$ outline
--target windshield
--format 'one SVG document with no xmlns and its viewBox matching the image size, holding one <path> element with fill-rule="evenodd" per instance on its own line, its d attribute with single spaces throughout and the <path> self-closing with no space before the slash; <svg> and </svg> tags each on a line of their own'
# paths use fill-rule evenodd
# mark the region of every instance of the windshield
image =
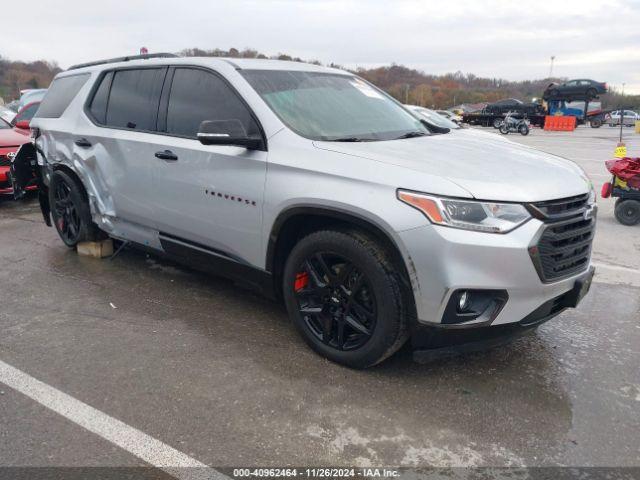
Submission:
<svg viewBox="0 0 640 480">
<path fill-rule="evenodd" d="M 3 129 L 12 128 L 11 124 L 1 117 L 0 118 L 0 129 Z"/>
<path fill-rule="evenodd" d="M 240 72 L 274 112 L 290 129 L 302 136 L 314 140 L 337 141 L 363 141 L 390 140 L 415 136 L 428 135 L 429 132 L 421 122 L 384 93 L 355 76 L 337 74 L 295 71 L 241 70 Z"/>
<path fill-rule="evenodd" d="M 40 89 L 38 90 L 33 90 L 26 93 L 20 98 L 18 108 L 19 110 L 28 104 L 33 102 L 37 102 L 41 101 L 44 97 L 47 91 L 46 89 Z"/>
<path fill-rule="evenodd" d="M 450 120 L 444 116 L 437 113 L 435 111 L 420 107 L 408 107 L 422 117 L 430 123 L 440 127 L 452 129 L 460 129 L 461 127 L 454 122 Z"/>
</svg>

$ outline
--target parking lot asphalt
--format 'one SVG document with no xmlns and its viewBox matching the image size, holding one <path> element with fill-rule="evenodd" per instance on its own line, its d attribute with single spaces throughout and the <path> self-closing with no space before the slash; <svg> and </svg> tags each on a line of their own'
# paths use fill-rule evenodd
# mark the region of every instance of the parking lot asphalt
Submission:
<svg viewBox="0 0 640 480">
<path fill-rule="evenodd" d="M 467 466 L 639 466 L 640 457 L 640 227 L 623 227 L 613 219 L 611 200 L 601 200 L 594 255 L 599 271 L 591 292 L 577 309 L 566 311 L 530 335 L 499 349 L 424 365 L 415 364 L 406 349 L 372 370 L 354 371 L 332 364 L 311 352 L 291 327 L 283 307 L 221 279 L 208 277 L 133 250 L 126 250 L 112 260 L 81 258 L 62 244 L 54 230 L 43 225 L 36 200 L 0 201 L 0 279 L 2 286 L 0 317 L 0 361 L 197 461 L 213 467 L 309 465 Z M 0 466 L 145 466 L 141 456 L 78 424 L 75 410 L 58 414 L 27 395 L 0 383 Z M 608 176 L 602 162 L 612 156 L 616 141 L 612 128 L 580 129 L 572 133 L 552 133 L 535 130 L 527 137 L 508 135 L 513 140 L 574 159 L 584 167 L 598 188 Z M 627 128 L 629 152 L 640 154 L 640 135 L 631 136 Z"/>
</svg>

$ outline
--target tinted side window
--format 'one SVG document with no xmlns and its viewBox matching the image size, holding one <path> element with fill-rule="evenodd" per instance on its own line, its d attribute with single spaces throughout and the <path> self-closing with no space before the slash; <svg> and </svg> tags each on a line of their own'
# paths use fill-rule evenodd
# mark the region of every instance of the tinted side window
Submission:
<svg viewBox="0 0 640 480">
<path fill-rule="evenodd" d="M 91 74 L 83 74 L 58 78 L 53 81 L 42 101 L 37 116 L 41 118 L 57 118 L 61 116 L 82 87 L 86 82 Z"/>
<path fill-rule="evenodd" d="M 212 73 L 203 70 L 186 68 L 177 68 L 174 75 L 170 93 L 167 114 L 167 132 L 172 134 L 192 137 L 196 138 L 200 122 L 207 120 L 227 120 L 236 119 L 240 121 L 249 135 L 259 135 L 260 131 L 249 110 L 230 87 L 220 78 Z"/>
<path fill-rule="evenodd" d="M 106 116 L 106 125 L 115 127 L 151 131 L 155 130 L 159 100 L 165 69 L 140 69 L 138 70 L 121 70 L 115 72 L 108 101 Z"/>
<path fill-rule="evenodd" d="M 107 105 L 110 88 L 113 76 L 113 72 L 108 72 L 102 79 L 98 89 L 97 89 L 91 102 L 90 111 L 93 116 L 98 123 L 104 124 L 106 120 Z"/>
</svg>

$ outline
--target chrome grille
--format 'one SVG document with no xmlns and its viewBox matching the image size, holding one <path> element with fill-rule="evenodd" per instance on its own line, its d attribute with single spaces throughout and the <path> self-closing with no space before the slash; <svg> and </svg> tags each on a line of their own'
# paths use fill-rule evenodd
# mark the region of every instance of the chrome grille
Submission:
<svg viewBox="0 0 640 480">
<path fill-rule="evenodd" d="M 542 281 L 549 282 L 562 279 L 588 269 L 595 226 L 595 212 L 588 204 L 588 195 L 538 203 L 530 205 L 534 209 L 543 214 L 542 219 L 546 224 L 534 245 L 530 247 L 529 251 L 534 264 Z"/>
<path fill-rule="evenodd" d="M 550 219 L 558 218 L 573 215 L 577 213 L 581 213 L 588 208 L 588 194 L 584 194 L 563 199 L 540 202 L 534 203 L 530 205 L 539 218 Z"/>
</svg>

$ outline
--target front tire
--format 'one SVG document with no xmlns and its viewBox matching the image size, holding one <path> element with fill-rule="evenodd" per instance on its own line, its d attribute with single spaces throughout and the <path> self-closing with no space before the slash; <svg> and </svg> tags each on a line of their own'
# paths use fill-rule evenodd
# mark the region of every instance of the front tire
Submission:
<svg viewBox="0 0 640 480">
<path fill-rule="evenodd" d="M 397 351 L 408 338 L 407 311 L 403 298 L 402 284 L 388 254 L 373 238 L 359 232 L 326 230 L 312 233 L 300 240 L 289 255 L 284 269 L 283 288 L 285 303 L 290 317 L 306 342 L 319 354 L 335 362 L 354 368 L 365 368 L 379 363 Z"/>
<path fill-rule="evenodd" d="M 49 201 L 53 223 L 62 241 L 70 248 L 76 247 L 78 243 L 86 241 L 93 241 L 97 239 L 99 230 L 92 221 L 88 201 L 84 189 L 78 180 L 64 171 L 56 170 L 51 177 L 49 188 Z"/>
<path fill-rule="evenodd" d="M 529 127 L 525 124 L 519 126 L 519 133 L 524 136 L 528 135 L 530 131 Z"/>
<path fill-rule="evenodd" d="M 616 202 L 614 213 L 617 220 L 623 225 L 632 226 L 640 223 L 640 201 L 634 200 L 626 200 L 618 199 Z"/>
</svg>

